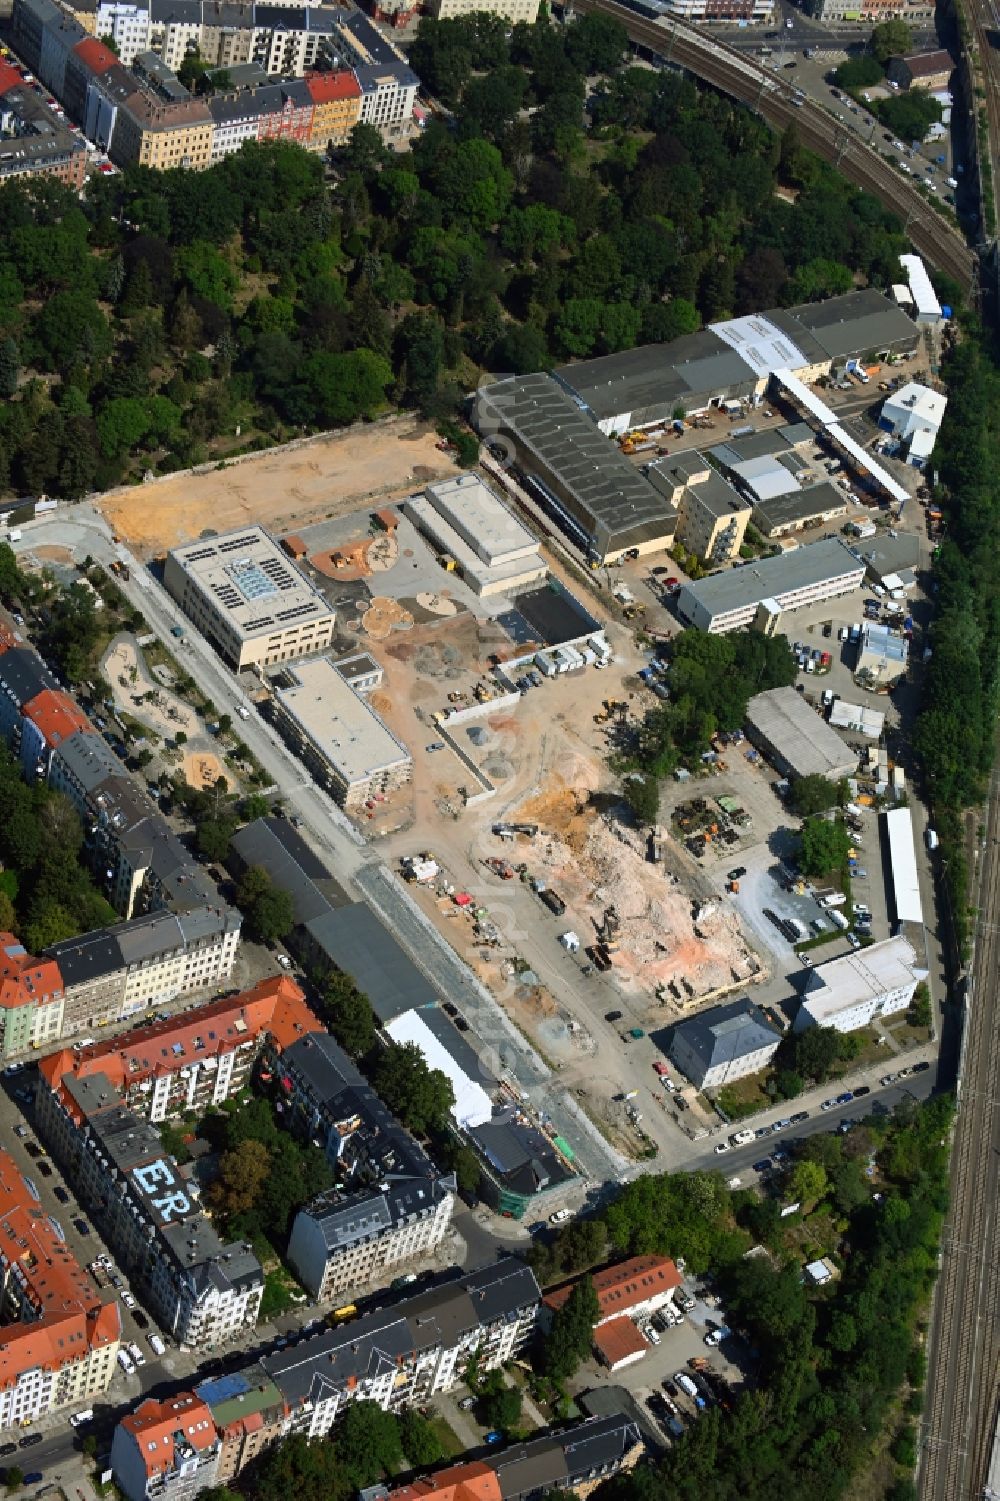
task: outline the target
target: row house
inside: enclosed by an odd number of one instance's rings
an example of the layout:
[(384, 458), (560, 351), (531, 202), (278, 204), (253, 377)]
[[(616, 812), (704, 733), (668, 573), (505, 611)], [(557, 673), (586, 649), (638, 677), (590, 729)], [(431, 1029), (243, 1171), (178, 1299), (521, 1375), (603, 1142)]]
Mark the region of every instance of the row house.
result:
[(148, 1398), (116, 1426), (112, 1445), (111, 1464), (118, 1489), (131, 1501), (184, 1501), (216, 1483), (221, 1443), (208, 1407), (191, 1393), (180, 1393), (162, 1400)]
[(0, 1153), (0, 1430), (18, 1427), (85, 1399), (104, 1394), (115, 1372), (122, 1331), (117, 1301), (104, 1303), (68, 1248), (60, 1227), (43, 1211), (37, 1197), (7, 1152)]
[(74, 1186), (79, 1202), (89, 1210), (110, 1249), (160, 1323), (181, 1345), (198, 1349), (215, 1347), (256, 1322), (264, 1287), (263, 1271), (249, 1243), (223, 1243), (201, 1206), (198, 1180), (165, 1152), (156, 1129), (125, 1105), (123, 1096), (106, 1074), (100, 1072), (81, 1077), (66, 1073), (55, 1090), (41, 1085), (36, 1094), (36, 1127)]

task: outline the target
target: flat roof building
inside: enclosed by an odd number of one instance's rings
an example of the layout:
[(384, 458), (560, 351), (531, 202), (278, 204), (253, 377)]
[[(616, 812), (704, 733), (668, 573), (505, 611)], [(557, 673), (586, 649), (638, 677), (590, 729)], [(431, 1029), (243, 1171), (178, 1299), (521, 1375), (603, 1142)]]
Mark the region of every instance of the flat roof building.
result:
[(824, 524), (846, 515), (849, 508), (844, 493), (830, 482), (822, 483), (759, 501), (753, 505), (752, 523), (764, 537), (772, 541), (808, 527)]
[(866, 678), (879, 685), (889, 684), (905, 674), (907, 666), (908, 644), (905, 636), (885, 625), (873, 623), (863, 625), (859, 644), (855, 675)]
[(798, 1032), (815, 1025), (829, 1027), (843, 1033), (857, 1030), (879, 1017), (894, 1014), (908, 1008), (918, 983), (926, 977), (927, 971), (917, 966), (914, 950), (904, 937), (898, 936), (818, 965), (808, 972), (801, 1004), (792, 1029)]
[(926, 431), (936, 434), (942, 423), (947, 406), (947, 396), (917, 382), (909, 382), (897, 391), (889, 395), (883, 404), (879, 420), (879, 426), (905, 440), (914, 436), (917, 432)]
[(355, 809), (375, 793), (385, 794), (411, 781), (413, 761), (407, 749), (387, 727), (370, 703), (345, 679), (330, 660), (322, 657), (284, 669), (289, 685), (275, 689), (276, 720), (318, 782), (347, 810)]
[(540, 542), (475, 474), (469, 473), (427, 487), (423, 494), (410, 497), (403, 507), (420, 531), (426, 535), (441, 554), (455, 561), (462, 578), (481, 596), (524, 587), (546, 576), (547, 568), (540, 556)]
[(839, 539), (823, 539), (785, 554), (756, 561), (741, 568), (721, 572), (694, 583), (684, 584), (676, 597), (678, 613), (685, 623), (715, 634), (756, 624), (770, 634), (778, 629), (781, 613), (851, 593), (861, 585), (866, 568)]
[(780, 687), (757, 694), (748, 701), (746, 731), (752, 742), (782, 774), (793, 777), (821, 775), (835, 782), (857, 769), (857, 757), (793, 687)]
[(333, 609), (264, 527), (257, 525), (180, 547), (168, 552), (164, 576), (165, 588), (226, 661), (235, 669), (271, 666), (326, 649), (331, 643), (335, 618)]
[(852, 703), (838, 697), (830, 708), (829, 723), (832, 727), (858, 734), (870, 739), (880, 740), (883, 731), (885, 714), (867, 707)]
[(738, 556), (750, 516), (750, 505), (698, 452), (692, 452), (653, 461), (645, 471), (651, 484), (663, 493), (677, 512), (675, 540), (701, 561), (712, 564), (731, 561)]
[(884, 825), (887, 839), (892, 883), (894, 916), (899, 925), (923, 925), (922, 907), (917, 869), (911, 809), (903, 805), (884, 814)]
[(746, 998), (700, 1013), (678, 1024), (673, 1030), (669, 1053), (678, 1068), (697, 1088), (717, 1088), (738, 1079), (761, 1071), (772, 1059), (781, 1041), (781, 1033), (768, 1022), (760, 1008)]

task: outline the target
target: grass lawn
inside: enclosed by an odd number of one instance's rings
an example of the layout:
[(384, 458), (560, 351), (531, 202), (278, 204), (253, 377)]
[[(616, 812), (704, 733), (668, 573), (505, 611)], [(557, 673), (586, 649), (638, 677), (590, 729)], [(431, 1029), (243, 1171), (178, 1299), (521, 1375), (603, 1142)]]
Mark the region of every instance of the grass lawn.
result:
[(445, 1458), (450, 1459), (466, 1451), (465, 1446), (444, 1416), (433, 1411), (428, 1421), (439, 1441)]
[(775, 1102), (766, 1092), (764, 1086), (769, 1076), (768, 1070), (733, 1081), (720, 1089), (717, 1096), (719, 1104), (729, 1118), (735, 1121), (772, 1106)]

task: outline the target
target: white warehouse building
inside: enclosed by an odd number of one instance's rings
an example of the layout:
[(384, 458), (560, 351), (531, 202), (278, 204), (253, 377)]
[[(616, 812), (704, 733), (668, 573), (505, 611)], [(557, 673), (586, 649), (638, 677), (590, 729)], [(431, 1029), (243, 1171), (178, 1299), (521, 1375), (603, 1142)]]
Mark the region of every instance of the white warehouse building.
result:
[(540, 555), (540, 542), (474, 473), (466, 473), (449, 480), (427, 486), (423, 494), (407, 499), (403, 510), (440, 553), (454, 562), (463, 580), (480, 596), (521, 588), (545, 577), (547, 569)]
[(927, 971), (918, 967), (913, 948), (904, 937), (897, 936), (817, 966), (809, 973), (801, 1005), (792, 1030), (802, 1031), (814, 1025), (829, 1027), (842, 1033), (855, 1031), (879, 1017), (895, 1014), (908, 1008), (918, 983), (926, 977)]

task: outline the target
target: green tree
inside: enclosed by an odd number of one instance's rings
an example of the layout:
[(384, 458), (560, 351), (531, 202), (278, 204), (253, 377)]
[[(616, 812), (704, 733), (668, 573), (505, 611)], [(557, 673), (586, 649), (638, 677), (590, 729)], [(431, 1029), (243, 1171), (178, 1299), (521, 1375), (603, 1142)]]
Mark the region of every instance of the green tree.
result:
[(490, 1372), (480, 1385), (478, 1397), (479, 1414), (484, 1425), (493, 1430), (508, 1431), (517, 1427), (520, 1422), (522, 1409), (522, 1398), (519, 1388), (507, 1386), (501, 1371), (495, 1370)]
[(418, 1135), (444, 1128), (455, 1102), (452, 1084), (441, 1071), (430, 1068), (416, 1044), (390, 1044), (378, 1059), (372, 1077), (373, 1086), (388, 1107), (406, 1127)]
[(903, 19), (890, 19), (874, 27), (870, 39), (871, 54), (883, 66), (894, 56), (904, 56), (912, 51), (913, 43), (912, 30)]
[(12, 1464), (4, 1469), (4, 1481), (8, 1494), (14, 1495), (24, 1487), (24, 1472), (18, 1464)]
[(0, 342), (0, 396), (8, 399), (14, 396), (18, 388), (20, 369), (20, 353), (17, 341), (9, 336)]
[(910, 1005), (907, 1018), (914, 1027), (930, 1027), (932, 1023), (932, 1002), (930, 992), (926, 982), (922, 981), (916, 987)]
[(812, 1206), (825, 1196), (828, 1185), (827, 1175), (822, 1166), (809, 1160), (802, 1160), (797, 1163), (792, 1172), (789, 1186), (791, 1197), (806, 1206)]
[(371, 1052), (377, 1041), (374, 1014), (368, 997), (358, 989), (348, 975), (334, 970), (326, 979), (323, 989), (324, 1011), (332, 1032), (343, 1048), (354, 1057), (359, 1058)]
[(849, 91), (858, 91), (881, 82), (884, 75), (884, 68), (881, 61), (870, 55), (863, 55), (847, 59), (834, 71), (835, 82), (842, 88)]
[(831, 820), (821, 817), (811, 817), (804, 822), (799, 838), (799, 862), (802, 870), (807, 876), (822, 877), (837, 873), (845, 867), (850, 846), (849, 834), (840, 819)]
[(652, 775), (635, 773), (622, 785), (625, 801), (640, 824), (656, 824), (659, 816), (660, 791), (657, 781)]
[(293, 1497), (298, 1501), (347, 1501), (354, 1494), (343, 1474), (334, 1444), (324, 1440), (309, 1440), (299, 1434), (292, 1434), (284, 1441), (266, 1449), (254, 1474), (252, 1494), (255, 1501), (287, 1501)]
[(220, 1159), (218, 1174), (210, 1186), (208, 1197), (213, 1208), (226, 1219), (245, 1213), (256, 1206), (271, 1169), (271, 1159), (267, 1148), (257, 1140), (247, 1140), (238, 1150), (225, 1152)]
[(594, 1327), (600, 1315), (600, 1306), (590, 1277), (583, 1277), (573, 1287), (567, 1299), (556, 1311), (544, 1341), (541, 1358), (542, 1370), (556, 1381), (568, 1380), (591, 1351)]
[(227, 818), (202, 819), (197, 825), (196, 842), (198, 852), (206, 859), (223, 865), (227, 859), (231, 839), (236, 827), (235, 822)]
[(789, 800), (794, 811), (801, 817), (818, 814), (843, 804), (848, 800), (845, 794), (845, 783), (834, 783), (819, 774), (810, 774), (796, 779), (792, 785)]
[(446, 1457), (435, 1427), (415, 1409), (407, 1409), (399, 1416), (399, 1431), (403, 1451), (410, 1468), (423, 1468), (434, 1465)]
[(338, 1427), (335, 1441), (338, 1461), (345, 1480), (355, 1492), (382, 1478), (392, 1476), (402, 1464), (403, 1454), (399, 1423), (393, 1414), (385, 1411), (374, 1401), (360, 1401), (351, 1403)]
[(247, 869), (237, 888), (236, 901), (246, 920), (249, 935), (256, 941), (269, 944), (286, 936), (294, 924), (294, 911), (291, 897), (287, 892), (274, 886), (268, 872), (262, 867), (257, 866)]

